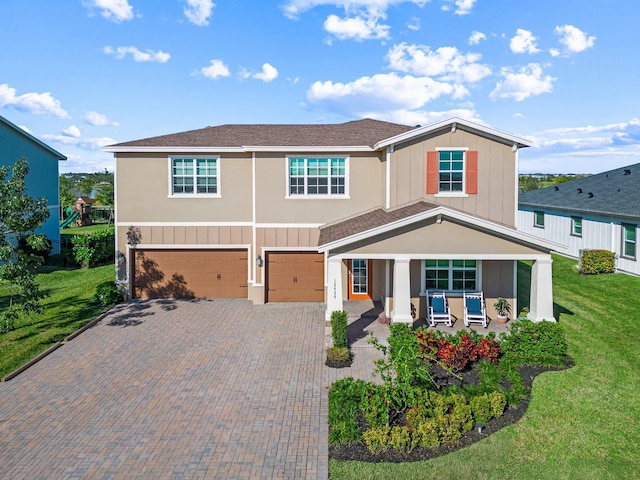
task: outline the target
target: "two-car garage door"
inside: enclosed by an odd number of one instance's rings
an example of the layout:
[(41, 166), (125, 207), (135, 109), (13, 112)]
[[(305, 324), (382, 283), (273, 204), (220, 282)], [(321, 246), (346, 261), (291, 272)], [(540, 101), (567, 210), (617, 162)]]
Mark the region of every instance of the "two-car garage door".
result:
[(136, 298), (247, 298), (248, 255), (246, 250), (179, 249), (149, 249), (141, 250), (135, 249), (133, 255), (133, 293)]
[[(137, 298), (248, 298), (248, 257), (247, 250), (186, 249), (133, 249), (132, 263), (133, 295)], [(324, 255), (313, 252), (267, 252), (266, 257), (266, 302), (324, 302)]]

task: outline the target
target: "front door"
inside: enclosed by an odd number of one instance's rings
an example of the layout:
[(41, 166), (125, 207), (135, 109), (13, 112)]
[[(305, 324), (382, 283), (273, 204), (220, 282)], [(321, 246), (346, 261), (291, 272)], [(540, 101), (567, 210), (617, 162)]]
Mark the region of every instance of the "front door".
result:
[(354, 259), (350, 261), (349, 270), (349, 300), (371, 300), (371, 260), (363, 259)]

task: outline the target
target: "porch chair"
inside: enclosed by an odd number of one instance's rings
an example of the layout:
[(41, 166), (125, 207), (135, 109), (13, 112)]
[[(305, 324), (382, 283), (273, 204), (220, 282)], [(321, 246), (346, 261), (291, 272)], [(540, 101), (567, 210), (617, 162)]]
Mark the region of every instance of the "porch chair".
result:
[(482, 292), (472, 293), (464, 292), (464, 323), (467, 328), (471, 322), (481, 323), (483, 327), (487, 328), (487, 321), (485, 304)]
[(429, 324), (433, 327), (435, 327), (437, 322), (445, 323), (448, 326), (452, 326), (450, 310), (446, 299), (445, 292), (435, 293), (430, 297), (427, 295), (429, 305), (428, 309), (429, 317)]

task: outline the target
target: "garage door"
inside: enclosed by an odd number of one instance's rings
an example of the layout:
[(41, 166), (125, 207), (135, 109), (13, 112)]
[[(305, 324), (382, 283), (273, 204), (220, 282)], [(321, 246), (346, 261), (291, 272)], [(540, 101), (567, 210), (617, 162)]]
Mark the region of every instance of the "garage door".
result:
[(267, 302), (324, 302), (324, 254), (305, 252), (273, 252), (267, 254)]
[(133, 294), (137, 298), (247, 298), (247, 250), (165, 249), (149, 249), (147, 250), (133, 250)]

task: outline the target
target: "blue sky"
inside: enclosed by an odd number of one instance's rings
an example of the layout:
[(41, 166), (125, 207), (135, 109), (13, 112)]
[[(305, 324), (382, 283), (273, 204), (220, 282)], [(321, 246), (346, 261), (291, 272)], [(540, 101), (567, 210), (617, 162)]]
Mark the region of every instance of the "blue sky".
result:
[(0, 7), (0, 114), (70, 157), (60, 165), (60, 172), (90, 172), (113, 168), (113, 157), (100, 149), (107, 144), (228, 123), (336, 123), (367, 117), (413, 125), (459, 116), (531, 139), (535, 145), (520, 152), (520, 173), (595, 173), (640, 162), (640, 28), (640, 3), (636, 0), (281, 0), (277, 1), (215, 0), (1, 0)]

